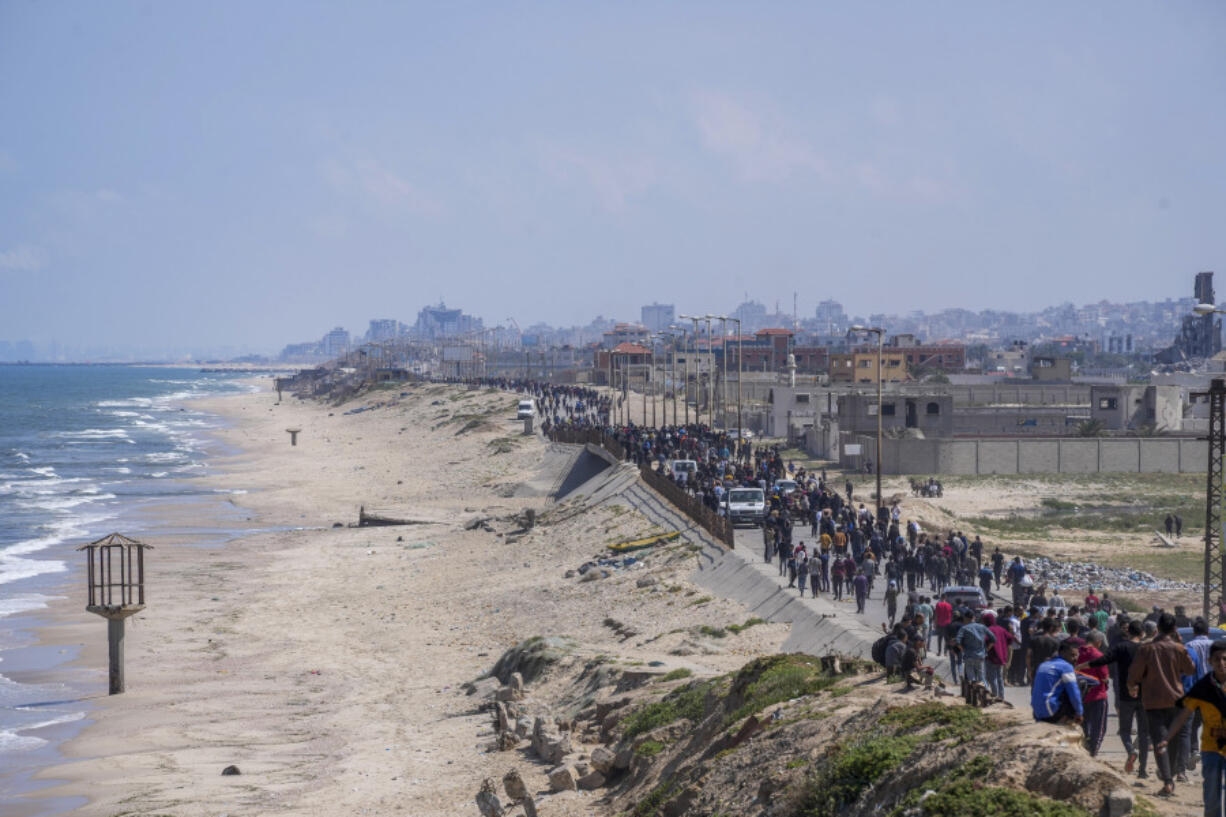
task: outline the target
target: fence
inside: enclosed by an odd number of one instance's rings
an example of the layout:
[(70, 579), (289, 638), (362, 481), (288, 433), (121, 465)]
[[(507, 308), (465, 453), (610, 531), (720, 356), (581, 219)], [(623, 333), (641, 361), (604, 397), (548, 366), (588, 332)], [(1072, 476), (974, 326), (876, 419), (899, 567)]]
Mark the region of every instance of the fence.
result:
[[(728, 519), (711, 510), (698, 499), (660, 473), (652, 469), (648, 463), (640, 466), (640, 476), (646, 484), (730, 549), (734, 547), (734, 527)], [(600, 430), (586, 429), (553, 428), (549, 433), (550, 439), (555, 442), (570, 444), (593, 444), (601, 447), (619, 460), (625, 460), (625, 449), (615, 438)]]

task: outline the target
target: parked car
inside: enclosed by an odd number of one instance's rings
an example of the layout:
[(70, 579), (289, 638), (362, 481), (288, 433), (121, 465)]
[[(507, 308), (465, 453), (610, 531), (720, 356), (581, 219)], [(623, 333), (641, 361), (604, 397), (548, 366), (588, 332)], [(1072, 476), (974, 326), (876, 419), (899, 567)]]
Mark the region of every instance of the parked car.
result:
[(531, 399), (525, 399), (518, 402), (517, 415), (517, 419), (521, 420), (535, 416), (535, 402)]
[[(1226, 639), (1226, 631), (1216, 627), (1210, 627), (1208, 636), (1211, 640), (1216, 641)], [(1184, 644), (1186, 644), (1195, 637), (1191, 627), (1180, 627), (1178, 632)]]
[(798, 489), (798, 484), (795, 480), (787, 479), (779, 479), (774, 484), (774, 488), (778, 490), (782, 496), (786, 496), (792, 493)]
[(985, 597), (981, 588), (977, 586), (949, 586), (941, 593), (941, 598), (950, 604), (956, 609), (962, 606), (968, 607), (975, 613), (989, 608), (988, 601)]

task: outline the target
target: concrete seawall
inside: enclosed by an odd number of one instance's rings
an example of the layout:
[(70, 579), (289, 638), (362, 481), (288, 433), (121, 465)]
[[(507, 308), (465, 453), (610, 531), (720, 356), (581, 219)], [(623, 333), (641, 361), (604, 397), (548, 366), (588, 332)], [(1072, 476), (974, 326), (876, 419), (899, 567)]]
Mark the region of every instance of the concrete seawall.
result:
[(800, 652), (817, 655), (835, 654), (869, 659), (873, 642), (882, 635), (881, 631), (859, 620), (848, 609), (824, 598), (799, 598), (796, 590), (781, 587), (776, 565), (764, 563), (759, 547), (756, 552), (746, 546), (731, 551), (709, 545), (699, 554), (699, 566), (690, 579), (716, 594), (743, 603), (752, 615), (774, 623), (791, 623), (791, 631), (782, 648), (784, 652)]

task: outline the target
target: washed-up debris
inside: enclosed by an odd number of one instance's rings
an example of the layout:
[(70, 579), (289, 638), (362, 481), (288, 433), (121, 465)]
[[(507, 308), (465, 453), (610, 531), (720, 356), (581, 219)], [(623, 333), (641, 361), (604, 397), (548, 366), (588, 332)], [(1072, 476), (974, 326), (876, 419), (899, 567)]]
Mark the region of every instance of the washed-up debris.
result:
[(586, 562), (579, 566), (577, 570), (579, 575), (583, 575), (595, 567), (608, 568), (616, 570), (621, 569), (627, 569), (632, 567), (645, 565), (645, 563), (634, 557), (626, 557), (624, 558), (614, 559), (602, 558)]
[(1114, 568), (1086, 562), (1061, 562), (1044, 557), (1035, 557), (1027, 561), (1028, 570), (1036, 584), (1046, 584), (1050, 592), (1053, 587), (1078, 589), (1092, 587), (1099, 590), (1120, 591), (1190, 591), (1201, 592), (1203, 586), (1199, 583), (1159, 578), (1150, 573), (1128, 568)]

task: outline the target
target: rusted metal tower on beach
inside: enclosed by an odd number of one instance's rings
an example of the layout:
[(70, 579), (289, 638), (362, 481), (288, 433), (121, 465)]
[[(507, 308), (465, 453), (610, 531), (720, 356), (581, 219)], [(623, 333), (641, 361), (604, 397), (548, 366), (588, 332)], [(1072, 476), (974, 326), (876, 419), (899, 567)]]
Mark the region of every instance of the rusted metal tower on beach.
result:
[(125, 620), (145, 608), (144, 570), (144, 550), (150, 546), (117, 533), (114, 533), (78, 548), (87, 552), (87, 577), (88, 595), (87, 610), (108, 620), (109, 666), (109, 693), (113, 695), (124, 692), (124, 640)]

